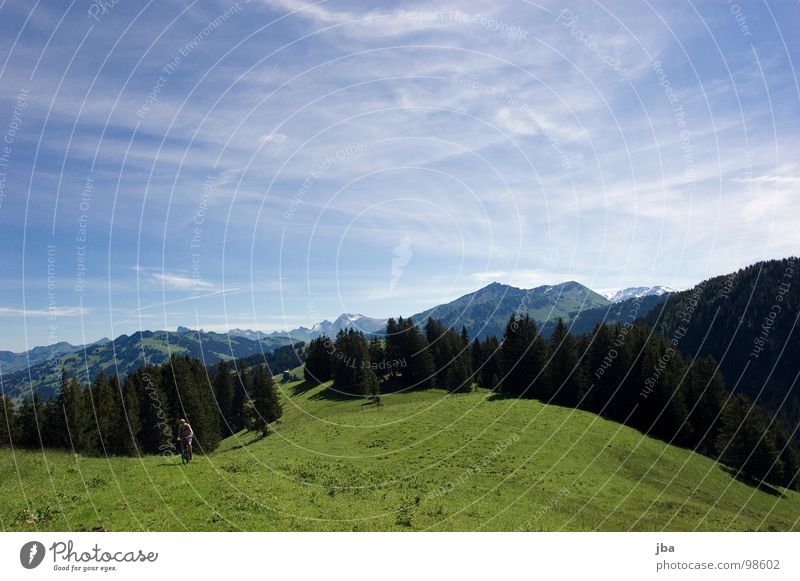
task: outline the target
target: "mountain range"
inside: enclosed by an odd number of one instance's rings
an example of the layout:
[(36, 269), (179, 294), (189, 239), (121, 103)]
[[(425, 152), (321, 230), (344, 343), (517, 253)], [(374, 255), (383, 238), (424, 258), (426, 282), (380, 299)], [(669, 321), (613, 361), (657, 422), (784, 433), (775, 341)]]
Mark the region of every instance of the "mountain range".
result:
[[(143, 331), (128, 335), (123, 334), (113, 340), (106, 339), (84, 346), (73, 346), (65, 343), (56, 345), (52, 351), (49, 347), (37, 347), (23, 354), (4, 352), (3, 359), (9, 361), (10, 365), (0, 362), (3, 393), (14, 400), (38, 391), (45, 399), (53, 394), (59, 386), (62, 368), (85, 384), (91, 381), (101, 372), (125, 376), (144, 364), (163, 364), (173, 354), (198, 358), (208, 365), (214, 365), (222, 359), (230, 359), (262, 354), (291, 343), (287, 337), (271, 337), (255, 340), (213, 332), (195, 331), (182, 327), (177, 332), (161, 331)], [(31, 364), (23, 363), (24, 359), (30, 357)]]
[[(599, 321), (609, 323), (642, 320), (668, 338), (676, 337), (676, 346), (684, 358), (712, 355), (718, 362), (727, 387), (750, 396), (791, 426), (800, 424), (800, 392), (797, 388), (797, 355), (800, 351), (800, 333), (796, 327), (800, 308), (800, 284), (796, 284), (798, 258), (760, 262), (739, 271), (704, 281), (689, 290), (674, 292), (666, 287), (635, 287), (604, 296), (575, 281), (523, 289), (495, 282), (446, 304), (439, 305), (409, 317), (421, 326), (431, 316), (459, 332), (464, 325), (471, 337), (501, 336), (510, 314), (528, 314), (539, 324), (540, 332), (548, 337), (557, 318), (565, 320), (574, 335), (588, 334)], [(125, 375), (144, 363), (163, 364), (172, 353), (194, 356), (211, 365), (222, 359), (267, 356), (278, 348), (324, 335), (333, 336), (341, 329), (356, 328), (368, 335), (381, 336), (387, 320), (346, 313), (333, 320), (284, 332), (270, 332), (236, 329), (224, 334), (180, 327), (175, 331), (143, 331), (81, 346), (64, 343), (35, 348), (23, 353), (0, 352), (0, 376), (4, 393), (16, 399), (37, 391), (47, 398), (58, 386), (62, 366), (85, 383), (102, 371)], [(288, 353), (274, 364), (286, 369), (296, 355)]]
[(231, 336), (247, 338), (253, 340), (286, 338), (292, 341), (306, 341), (324, 335), (333, 337), (341, 330), (352, 328), (359, 330), (366, 335), (379, 335), (383, 333), (388, 319), (377, 319), (358, 314), (343, 313), (332, 322), (327, 319), (315, 324), (310, 328), (302, 326), (289, 331), (277, 331), (269, 333), (247, 329), (233, 329), (228, 332)]
[[(354, 328), (370, 336), (382, 336), (388, 319), (373, 318), (360, 314), (343, 313), (333, 321), (324, 320), (309, 327), (301, 327), (288, 331), (267, 332), (247, 329), (233, 329), (226, 333), (217, 333), (180, 326), (174, 332), (146, 330), (129, 335), (124, 334), (112, 340), (105, 338), (87, 345), (74, 345), (64, 342), (32, 349), (21, 353), (0, 350), (0, 369), (5, 393), (17, 397), (35, 390), (46, 397), (58, 387), (62, 367), (83, 381), (90, 381), (101, 371), (125, 375), (144, 363), (161, 364), (173, 354), (194, 356), (213, 366), (221, 359), (240, 358), (267, 352), (295, 342), (306, 342), (322, 335), (333, 337), (341, 330)], [(471, 337), (501, 336), (511, 313), (531, 315), (548, 333), (549, 323), (560, 317), (587, 331), (598, 320), (618, 320), (627, 315), (626, 306), (631, 299), (614, 302), (574, 280), (559, 284), (522, 289), (496, 282), (452, 301), (411, 316), (412, 320), (422, 325), (428, 317), (433, 317), (458, 330), (465, 325)], [(617, 293), (620, 297), (644, 292), (638, 287)], [(662, 294), (652, 290), (648, 307), (660, 300)], [(650, 287), (647, 291), (666, 287)]]
[[(344, 313), (333, 321), (325, 320), (310, 327), (301, 327), (288, 331), (265, 332), (247, 329), (233, 329), (226, 333), (217, 333), (180, 326), (174, 331), (142, 331), (110, 340), (105, 338), (87, 345), (74, 345), (64, 342), (45, 347), (37, 347), (22, 353), (0, 352), (0, 376), (5, 394), (18, 399), (37, 390), (46, 399), (58, 388), (62, 367), (85, 383), (93, 380), (100, 371), (126, 375), (144, 363), (163, 364), (172, 354), (187, 355), (201, 359), (208, 365), (215, 365), (220, 359), (243, 358), (273, 352), (276, 348), (313, 339), (322, 335), (333, 337), (341, 330), (354, 328), (370, 336), (381, 336), (388, 321), (359, 314)], [(431, 316), (458, 330), (465, 325), (471, 337), (501, 336), (510, 314), (528, 314), (540, 324), (543, 333), (549, 334), (552, 323), (559, 317), (571, 323), (574, 332), (587, 332), (598, 320), (613, 321), (629, 316), (633, 304), (637, 316), (642, 316), (665, 296), (654, 293), (638, 303), (631, 299), (614, 302), (575, 281), (523, 289), (495, 282), (453, 301), (410, 316), (412, 320), (422, 325)], [(639, 293), (639, 289), (629, 289), (632, 295)]]

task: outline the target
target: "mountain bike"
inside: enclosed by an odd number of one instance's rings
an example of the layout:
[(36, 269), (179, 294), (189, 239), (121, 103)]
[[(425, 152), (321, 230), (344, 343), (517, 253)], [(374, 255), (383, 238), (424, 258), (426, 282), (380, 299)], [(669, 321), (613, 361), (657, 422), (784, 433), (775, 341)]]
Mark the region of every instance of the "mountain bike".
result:
[(192, 459), (192, 452), (185, 439), (181, 438), (181, 453), (182, 461), (184, 465), (189, 463)]

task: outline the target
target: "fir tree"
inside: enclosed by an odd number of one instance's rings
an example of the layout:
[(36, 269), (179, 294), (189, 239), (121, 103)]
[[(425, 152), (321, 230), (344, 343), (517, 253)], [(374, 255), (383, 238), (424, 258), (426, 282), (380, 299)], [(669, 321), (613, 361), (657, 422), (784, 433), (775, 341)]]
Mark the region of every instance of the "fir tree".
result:
[(174, 451), (175, 445), (173, 434), (173, 427), (177, 422), (177, 418), (171, 415), (169, 400), (162, 386), (163, 368), (151, 365), (144, 365), (126, 378), (126, 390), (130, 390), (137, 395), (139, 414), (139, 444), (143, 453), (154, 454), (164, 454)]
[(582, 370), (580, 364), (574, 339), (561, 318), (559, 318), (554, 328), (550, 341), (550, 355), (548, 367), (550, 384), (553, 391), (553, 402), (570, 407), (576, 407), (583, 396)]
[(3, 394), (0, 394), (0, 446), (9, 446), (16, 441), (16, 418), (14, 402)]
[(314, 383), (322, 383), (332, 379), (333, 353), (333, 344), (329, 337), (323, 335), (310, 341), (306, 354), (304, 373), (305, 380)]
[(722, 412), (720, 427), (716, 447), (720, 454), (720, 458), (724, 463), (757, 481), (780, 483), (783, 478), (783, 467), (773, 436), (768, 433), (768, 422), (763, 411), (753, 406), (745, 396), (735, 395), (728, 400)]
[(229, 363), (223, 359), (219, 360), (214, 377), (214, 388), (215, 396), (219, 410), (220, 432), (222, 437), (227, 437), (234, 433), (233, 427), (231, 423), (233, 418), (234, 390), (234, 384)]
[(266, 436), (269, 430), (269, 425), (282, 416), (282, 409), (278, 397), (277, 389), (273, 378), (266, 365), (258, 365), (253, 377), (252, 396), (251, 404), (248, 408), (248, 428), (252, 431), (261, 432), (262, 436)]
[(504, 377), (502, 381), (502, 391), (509, 395), (533, 397), (538, 392), (546, 392), (545, 387), (544, 369), (546, 361), (546, 346), (543, 339), (538, 333), (535, 322), (527, 314), (523, 317), (512, 315), (507, 323), (501, 348)]

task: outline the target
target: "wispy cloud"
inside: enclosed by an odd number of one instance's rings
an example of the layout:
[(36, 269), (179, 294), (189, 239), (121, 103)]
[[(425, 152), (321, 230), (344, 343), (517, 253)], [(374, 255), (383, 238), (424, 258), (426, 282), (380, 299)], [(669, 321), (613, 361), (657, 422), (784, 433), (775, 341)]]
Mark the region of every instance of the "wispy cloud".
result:
[(91, 313), (91, 309), (76, 307), (55, 307), (47, 309), (28, 309), (4, 307), (0, 307), (0, 316), (35, 318), (54, 317), (52, 318), (65, 317), (82, 317), (87, 316)]
[(210, 282), (204, 281), (200, 278), (175, 274), (159, 273), (151, 273), (152, 280), (162, 285), (165, 290), (189, 291), (192, 290), (209, 290), (214, 289), (214, 285)]

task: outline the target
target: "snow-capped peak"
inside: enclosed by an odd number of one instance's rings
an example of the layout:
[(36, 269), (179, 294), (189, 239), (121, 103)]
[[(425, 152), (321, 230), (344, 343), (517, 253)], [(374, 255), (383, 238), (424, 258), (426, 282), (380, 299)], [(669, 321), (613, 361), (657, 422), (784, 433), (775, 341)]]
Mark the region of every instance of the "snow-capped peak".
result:
[(639, 287), (631, 287), (620, 290), (607, 292), (604, 296), (610, 301), (615, 303), (634, 298), (639, 298), (647, 296), (660, 296), (668, 293), (675, 292), (673, 288), (657, 285), (656, 286), (648, 287), (643, 286)]

